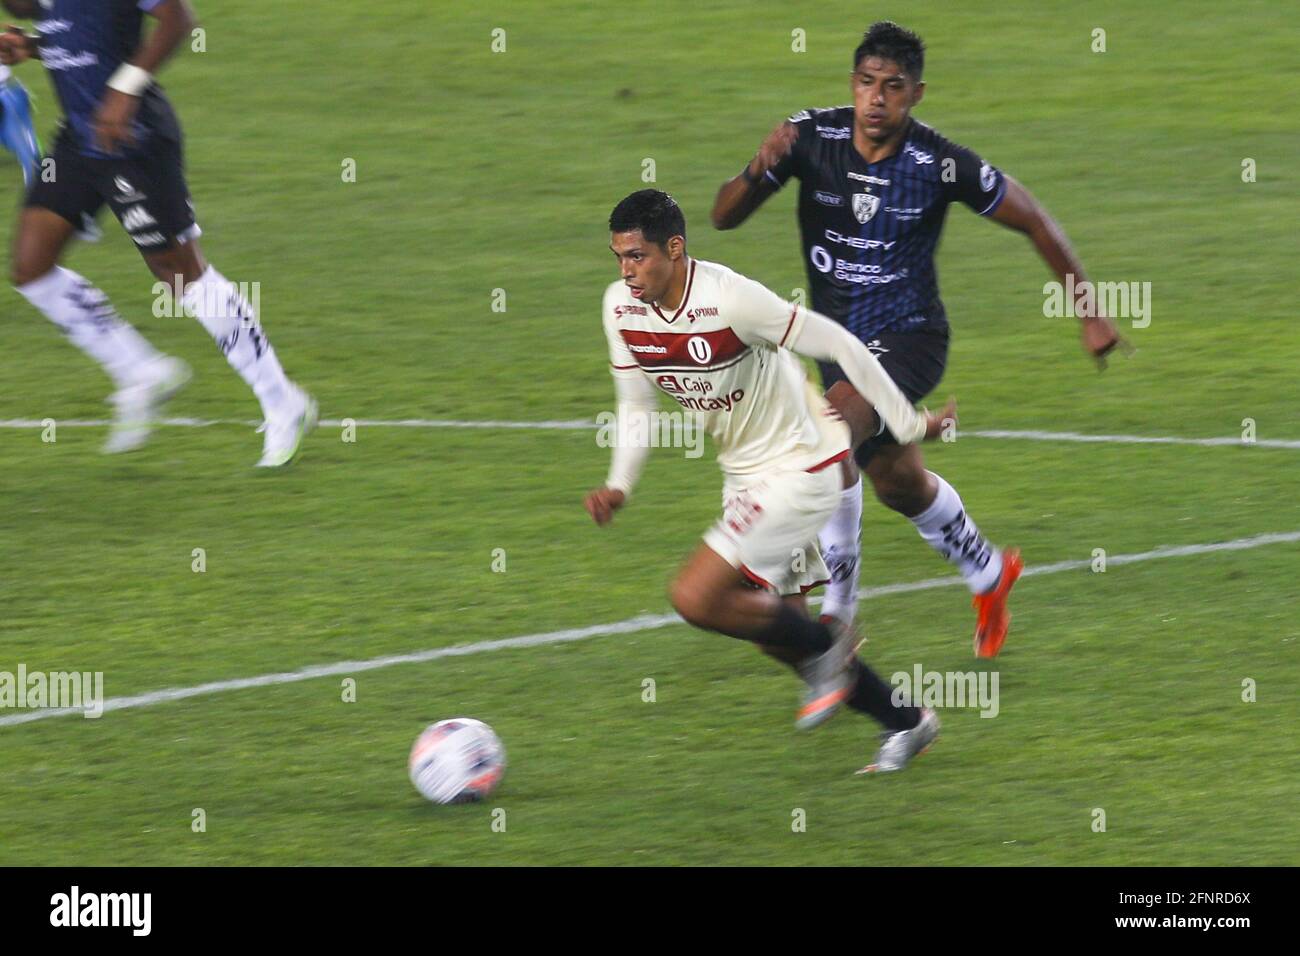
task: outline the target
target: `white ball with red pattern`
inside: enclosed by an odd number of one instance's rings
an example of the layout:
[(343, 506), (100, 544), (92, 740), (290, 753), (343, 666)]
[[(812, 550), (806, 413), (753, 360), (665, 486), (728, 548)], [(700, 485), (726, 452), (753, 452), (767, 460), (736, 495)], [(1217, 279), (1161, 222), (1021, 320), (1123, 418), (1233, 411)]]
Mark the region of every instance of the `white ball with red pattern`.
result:
[(417, 739), (411, 750), (408, 762), (409, 777), (416, 788), (427, 800), (441, 804), (472, 802), (484, 799), (494, 790), (503, 775), (506, 763), (504, 749), (498, 735), (484, 722), (469, 718), (451, 718), (430, 725)]

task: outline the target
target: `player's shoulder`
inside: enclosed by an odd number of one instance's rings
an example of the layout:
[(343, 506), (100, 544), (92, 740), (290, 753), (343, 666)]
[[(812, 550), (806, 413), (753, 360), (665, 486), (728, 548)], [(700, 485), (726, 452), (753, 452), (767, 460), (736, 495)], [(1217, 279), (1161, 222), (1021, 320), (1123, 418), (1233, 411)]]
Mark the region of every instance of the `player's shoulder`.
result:
[(626, 285), (622, 280), (614, 280), (605, 289), (602, 301), (602, 312), (606, 321), (613, 321), (623, 313), (623, 308), (634, 301), (630, 295)]
[(732, 287), (737, 284), (752, 281), (740, 273), (724, 264), (718, 262), (696, 258), (692, 260), (694, 268), (692, 282), (702, 288), (710, 286), (725, 289)]
[(914, 118), (903, 149), (906, 153), (911, 146), (914, 158), (920, 161), (926, 156), (938, 156), (942, 157), (971, 152), (968, 148), (945, 136), (929, 125)]
[(851, 140), (853, 127), (853, 106), (838, 106), (836, 107), (810, 108), (798, 111), (789, 117), (787, 121), (799, 127), (801, 141), (805, 136), (828, 140)]
[(772, 293), (763, 283), (720, 263), (696, 259), (692, 282), (693, 287), (692, 300), (702, 302), (706, 299), (713, 299), (727, 307), (739, 306), (750, 307), (756, 300)]

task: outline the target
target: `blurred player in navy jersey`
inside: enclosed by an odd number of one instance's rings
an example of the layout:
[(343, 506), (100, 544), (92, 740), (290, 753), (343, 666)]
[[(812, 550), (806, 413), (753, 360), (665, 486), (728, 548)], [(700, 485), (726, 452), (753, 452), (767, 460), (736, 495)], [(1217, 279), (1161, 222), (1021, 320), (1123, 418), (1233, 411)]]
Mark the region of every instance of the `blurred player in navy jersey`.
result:
[[(182, 361), (160, 353), (116, 313), (104, 294), (80, 275), (58, 264), (71, 238), (107, 204), (126, 230), (155, 278), (182, 293), (179, 307), (199, 320), (259, 400), (264, 418), (265, 441), (259, 467), (278, 467), (294, 459), (317, 416), (315, 400), (287, 378), (244, 293), (205, 261), (184, 172), (181, 125), (153, 75), (190, 34), (196, 20), (186, 0), (3, 0), (9, 12), (35, 21), (32, 36), (11, 25), (0, 37), (0, 61), (9, 66), (35, 57), (46, 66), (65, 115), (52, 151), (29, 187), (17, 227), (12, 262), (12, 281), (18, 292), (64, 331), (69, 339), (102, 366), (115, 383), (115, 417), (105, 452), (129, 451), (145, 443), (161, 405), (187, 381), (190, 372)], [(155, 28), (143, 37), (144, 14), (156, 19)]]
[(29, 185), (38, 165), (40, 157), (40, 147), (31, 116), (30, 103), (27, 91), (12, 75), (8, 67), (0, 64), (0, 145), (13, 154), (22, 170), (25, 183)]
[[(839, 322), (868, 346), (909, 400), (918, 401), (937, 386), (945, 367), (950, 330), (938, 287), (934, 256), (949, 205), (954, 201), (1026, 235), (1063, 284), (1071, 273), (1077, 285), (1085, 280), (1083, 269), (1056, 222), (1019, 183), (910, 115), (924, 94), (922, 39), (889, 21), (873, 24), (853, 54), (852, 106), (801, 111), (777, 127), (740, 174), (721, 186), (711, 218), (719, 230), (737, 227), (793, 175), (801, 180), (798, 215), (813, 308)], [(953, 486), (926, 468), (919, 446), (899, 443), (886, 427), (870, 435), (861, 400), (837, 366), (820, 364), (827, 397), (852, 427), (855, 465), (866, 473), (880, 502), (911, 519), (923, 539), (961, 571), (978, 614), (974, 644), (976, 656), (993, 658), (1002, 646), (1010, 623), (1006, 598), (1023, 568), (1018, 549), (997, 549), (982, 536)], [(839, 507), (819, 538), (833, 578), (822, 608), (823, 619), (839, 629), (851, 628), (857, 602), (862, 485), (853, 466), (846, 462), (846, 487)], [(1084, 348), (1100, 362), (1121, 341), (1111, 321), (1077, 302)]]

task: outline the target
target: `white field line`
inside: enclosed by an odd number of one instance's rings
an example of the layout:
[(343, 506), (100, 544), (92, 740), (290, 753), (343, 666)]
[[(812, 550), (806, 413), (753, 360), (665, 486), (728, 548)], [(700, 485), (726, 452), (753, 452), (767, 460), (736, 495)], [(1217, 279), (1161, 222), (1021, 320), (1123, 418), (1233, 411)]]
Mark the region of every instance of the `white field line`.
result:
[[(293, 683), (324, 677), (348, 675), (400, 665), (496, 651), (577, 641), (602, 636), (637, 633), (683, 622), (677, 614), (643, 615), (615, 623), (513, 637), (375, 658), (309, 666), (298, 670), (211, 682), (193, 686), (159, 690), (133, 696), (110, 698), (104, 702), (103, 712), (129, 709), (237, 690)], [(1300, 531), (1264, 534), (1225, 542), (1178, 546), (1163, 546), (1144, 552), (1107, 556), (1108, 567), (1162, 559), (1251, 549), (1273, 544), (1300, 542)], [(958, 575), (864, 589), (861, 593), (862, 600), (958, 585), (964, 582)], [(55, 708), (22, 712), (0, 718), (0, 727), (83, 713), (82, 708)], [(1080, 559), (1027, 567), (1024, 577), (1091, 568), (1092, 560)]]
[[(1202, 438), (1108, 434), (1098, 435), (1070, 432), (1056, 432), (1036, 430), (961, 430), (957, 436), (990, 439), (1078, 443), (1261, 447), (1300, 450), (1300, 440), (1270, 439), (1243, 440), (1233, 436)], [(599, 427), (598, 423), (585, 419), (527, 421), (424, 419), (322, 419), (319, 425), (329, 428), (341, 428), (346, 423), (358, 427), (440, 429), (593, 430)], [(106, 419), (0, 419), (0, 429), (40, 429), (53, 420), (57, 427), (107, 427), (111, 422)], [(255, 427), (261, 424), (258, 420), (174, 418), (160, 419), (159, 425), (179, 427), (205, 427), (220, 425)]]

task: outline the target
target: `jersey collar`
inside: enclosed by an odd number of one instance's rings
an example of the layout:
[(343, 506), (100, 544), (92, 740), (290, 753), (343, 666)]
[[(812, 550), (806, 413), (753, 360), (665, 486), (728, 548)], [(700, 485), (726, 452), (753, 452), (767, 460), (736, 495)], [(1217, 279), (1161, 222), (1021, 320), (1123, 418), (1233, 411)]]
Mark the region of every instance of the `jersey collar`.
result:
[(651, 303), (651, 307), (661, 319), (670, 324), (676, 321), (686, 308), (693, 284), (696, 266), (696, 260), (690, 258), (688, 270), (688, 280), (683, 293), (682, 300), (677, 309), (671, 318), (667, 317), (660, 309), (656, 303)]

